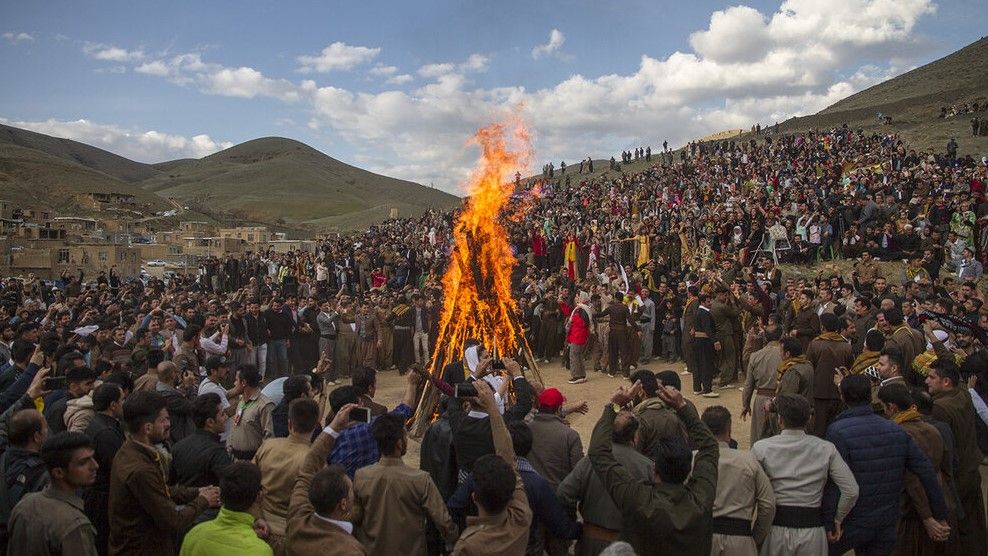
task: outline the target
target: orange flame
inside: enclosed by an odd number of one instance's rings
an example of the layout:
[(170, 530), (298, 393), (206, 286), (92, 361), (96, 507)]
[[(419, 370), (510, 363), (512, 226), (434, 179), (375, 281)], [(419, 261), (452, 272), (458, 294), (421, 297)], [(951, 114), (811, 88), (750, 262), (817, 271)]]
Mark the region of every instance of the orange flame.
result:
[(514, 186), (511, 178), (516, 170), (528, 164), (531, 152), (530, 137), (523, 123), (516, 119), (508, 124), (496, 123), (479, 130), (471, 140), (482, 148), (482, 157), (471, 178), (468, 190), (470, 196), (465, 208), (458, 218), (453, 232), (454, 246), (449, 265), (443, 279), (444, 298), (436, 347), (433, 356), (433, 373), (439, 373), (446, 364), (462, 359), (465, 340), (473, 338), (480, 341), (489, 350), (505, 356), (513, 356), (523, 348), (527, 349), (519, 322), (515, 315), (516, 306), (511, 294), (510, 276), (516, 262), (510, 251), (507, 232), (500, 221), (510, 201)]

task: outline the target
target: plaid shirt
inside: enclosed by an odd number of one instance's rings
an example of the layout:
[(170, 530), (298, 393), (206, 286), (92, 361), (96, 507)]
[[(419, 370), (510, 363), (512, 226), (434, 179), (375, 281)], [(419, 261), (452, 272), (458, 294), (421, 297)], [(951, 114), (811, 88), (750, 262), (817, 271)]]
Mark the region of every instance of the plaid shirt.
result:
[[(336, 440), (334, 447), (328, 458), (329, 464), (341, 465), (352, 479), (358, 469), (377, 463), (380, 458), (378, 447), (372, 434), (370, 424), (364, 423), (359, 423), (344, 430)], [(411, 419), (414, 411), (404, 403), (400, 403), (390, 414), (396, 415), (405, 420)], [(375, 421), (377, 417), (372, 417), (371, 424)]]

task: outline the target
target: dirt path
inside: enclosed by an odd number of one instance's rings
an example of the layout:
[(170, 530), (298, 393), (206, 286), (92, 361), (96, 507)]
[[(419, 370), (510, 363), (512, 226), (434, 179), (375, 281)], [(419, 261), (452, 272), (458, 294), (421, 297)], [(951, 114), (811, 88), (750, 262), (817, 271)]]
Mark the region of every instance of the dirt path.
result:
[[(572, 427), (580, 433), (585, 449), (589, 442), (591, 431), (607, 401), (615, 389), (622, 384), (623, 379), (609, 377), (605, 374), (595, 373), (588, 374), (588, 383), (577, 385), (566, 384), (570, 373), (557, 362), (539, 367), (548, 386), (558, 388), (570, 402), (586, 400), (591, 408), (587, 415), (573, 414), (568, 419)], [(696, 396), (692, 392), (691, 375), (681, 376), (683, 383), (683, 390), (687, 397), (696, 404), (698, 411), (702, 413), (705, 408), (715, 405), (725, 406), (732, 413), (734, 424), (733, 436), (743, 448), (749, 448), (749, 423), (740, 421), (741, 391), (737, 388), (718, 390), (720, 398), (712, 399)], [(378, 373), (378, 385), (376, 401), (392, 408), (399, 400), (404, 390), (406, 380), (394, 371)], [(656, 372), (668, 369), (674, 370), (678, 373), (685, 369), (682, 363), (671, 364), (653, 360), (652, 364), (644, 367)], [(408, 462), (419, 462), (419, 443), (414, 441), (410, 443), (407, 458)]]

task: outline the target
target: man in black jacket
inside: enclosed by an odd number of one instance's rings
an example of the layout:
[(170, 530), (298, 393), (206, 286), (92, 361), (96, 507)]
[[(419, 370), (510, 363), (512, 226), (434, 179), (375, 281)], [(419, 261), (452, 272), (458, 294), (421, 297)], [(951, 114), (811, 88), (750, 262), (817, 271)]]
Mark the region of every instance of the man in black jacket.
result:
[[(458, 467), (458, 477), (461, 482), (472, 471), (474, 462), (483, 455), (495, 453), (488, 415), (470, 402), (465, 408), (465, 399), (450, 398), (448, 408), (448, 415), (452, 433), (454, 450)], [(504, 410), (504, 418), (506, 422), (524, 419), (531, 410), (533, 401), (533, 391), (531, 386), (523, 375), (519, 364), (508, 358), (503, 358), (504, 365), (514, 386), (516, 397), (516, 404)], [(489, 355), (482, 351), (477, 374), (482, 376), (491, 363)], [(477, 379), (472, 375), (465, 380), (472, 383)]]
[(262, 377), (273, 378), (288, 375), (290, 370), (288, 352), (289, 343), (295, 330), (295, 323), (291, 315), (283, 309), (282, 301), (274, 299), (265, 314), (267, 321), (269, 333), (268, 348), (268, 373), (262, 373)]
[(228, 417), (223, 409), (220, 397), (214, 393), (206, 393), (196, 398), (192, 403), (193, 415), (196, 427), (195, 432), (173, 446), (170, 478), (182, 486), (201, 487), (218, 484), (224, 471), (233, 461), (220, 440), (220, 435), (224, 430)]
[(93, 408), (96, 416), (84, 432), (93, 442), (94, 456), (98, 464), (96, 482), (82, 494), (86, 513), (96, 530), (96, 545), (99, 554), (106, 554), (108, 549), (109, 529), (109, 518), (108, 509), (110, 477), (113, 459), (126, 439), (120, 422), (125, 394), (120, 385), (113, 383), (105, 383), (93, 392)]
[(170, 441), (176, 443), (192, 433), (195, 429), (192, 404), (187, 393), (195, 384), (195, 377), (190, 371), (186, 371), (181, 378), (181, 385), (179, 385), (178, 368), (171, 362), (163, 362), (158, 369), (158, 382), (155, 387), (157, 392), (165, 398), (170, 421)]
[(51, 434), (65, 431), (67, 427), (64, 419), (68, 401), (86, 396), (93, 390), (96, 374), (87, 367), (69, 368), (65, 374), (67, 385), (65, 396), (45, 408), (45, 414)]

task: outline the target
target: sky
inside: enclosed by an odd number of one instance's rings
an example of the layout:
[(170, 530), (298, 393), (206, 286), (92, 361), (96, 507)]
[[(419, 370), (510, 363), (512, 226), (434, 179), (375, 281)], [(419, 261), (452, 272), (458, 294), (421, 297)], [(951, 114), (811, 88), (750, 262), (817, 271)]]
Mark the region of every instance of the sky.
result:
[(241, 0), (146, 2), (130, 0), (23, 1), (0, 0), (0, 122), (84, 142), (145, 163), (202, 156), (257, 137), (280, 136), (296, 139), (349, 164), (460, 194), (479, 151), (468, 140), (477, 128), (520, 114), (533, 134), (532, 171), (548, 161), (576, 164), (585, 157), (606, 158), (637, 146), (678, 145), (709, 134), (816, 112), (844, 97), (956, 50), (980, 38), (988, 6), (983, 0), (820, 0), (750, 1), (746, 3), (590, 0), (370, 2)]

